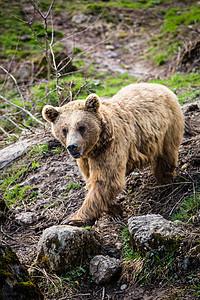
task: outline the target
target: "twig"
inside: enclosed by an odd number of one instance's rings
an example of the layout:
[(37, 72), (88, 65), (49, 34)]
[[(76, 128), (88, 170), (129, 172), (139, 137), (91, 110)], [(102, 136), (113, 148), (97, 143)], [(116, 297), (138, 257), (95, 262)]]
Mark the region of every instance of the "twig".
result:
[(8, 237), (9, 238), (14, 241), (16, 240), (11, 236), (7, 234), (3, 231), (3, 226), (1, 224), (1, 230), (0, 230), (4, 236)]
[(176, 203), (171, 210), (169, 214), (169, 217), (171, 215), (174, 210), (177, 206), (183, 199), (188, 193), (187, 191), (184, 195), (181, 195), (183, 196), (179, 199), (180, 200), (176, 202)]
[(102, 13), (96, 18), (98, 19), (95, 19), (93, 23), (90, 24), (92, 25), (90, 25), (85, 29), (76, 33), (74, 33), (65, 38), (64, 38), (59, 41), (58, 41), (51, 46), (53, 47), (57, 45), (57, 44), (61, 42), (76, 36), (79, 35), (81, 35), (87, 31), (91, 28), (92, 28), (95, 23), (101, 18), (102, 14)]
[(102, 41), (99, 42), (85, 50), (80, 53), (74, 57), (72, 58), (71, 56), (68, 62), (57, 71), (60, 73), (72, 60), (73, 59), (77, 59), (77, 58), (91, 50), (97, 46), (104, 43), (109, 40), (110, 40), (113, 35), (110, 36)]
[(75, 100), (80, 92), (81, 92), (82, 88), (84, 88), (88, 83), (86, 80), (85, 84), (82, 85), (79, 89), (77, 93), (75, 94), (74, 99)]
[(21, 97), (23, 105), (23, 107), (25, 107), (25, 103), (24, 98), (22, 94), (18, 84), (14, 76), (7, 71), (4, 67), (0, 65), (0, 68), (8, 75), (12, 78), (14, 82)]
[[(76, 294), (69, 297), (67, 298), (70, 299), (77, 297), (87, 296), (91, 296), (91, 293), (82, 294), (80, 293), (81, 294)], [(65, 299), (65, 298), (64, 297), (64, 299)]]
[(6, 135), (10, 138), (12, 138), (10, 134), (8, 133), (0, 126), (0, 130)]
[(22, 131), (23, 131), (23, 127), (22, 129), (19, 125), (18, 127), (18, 124), (17, 124), (11, 119), (6, 116), (5, 117), (5, 118), (19, 129)]
[(102, 298), (100, 299), (104, 300), (105, 298), (105, 287), (103, 287), (102, 296)]
[(30, 117), (38, 123), (44, 126), (44, 123), (43, 122), (39, 120), (27, 110), (23, 107), (21, 107), (11, 102), (5, 98), (1, 95), (0, 94), (0, 98), (4, 100), (4, 101), (17, 108), (20, 109), (30, 116)]

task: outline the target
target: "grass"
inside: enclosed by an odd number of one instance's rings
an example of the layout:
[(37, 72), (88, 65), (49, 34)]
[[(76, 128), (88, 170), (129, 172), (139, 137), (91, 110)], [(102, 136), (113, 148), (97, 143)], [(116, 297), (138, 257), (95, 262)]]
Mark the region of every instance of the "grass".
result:
[[(160, 29), (158, 34), (149, 39), (150, 46), (144, 58), (146, 57), (150, 58), (155, 61), (158, 66), (170, 61), (171, 61), (174, 56), (177, 55), (178, 49), (183, 47), (185, 42), (195, 39), (195, 37), (192, 37), (191, 32), (192, 27), (195, 27), (200, 21), (200, 7), (197, 3), (193, 5), (181, 8), (177, 8), (173, 7), (168, 10), (162, 9), (162, 13), (164, 17), (163, 21), (159, 24)], [(189, 36), (192, 39), (188, 39)]]
[(163, 84), (169, 87), (172, 91), (178, 95), (179, 100), (180, 104), (183, 104), (189, 101), (195, 100), (199, 99), (200, 95), (200, 92), (198, 87), (200, 84), (200, 79), (199, 72), (195, 72), (197, 73), (190, 73), (186, 74), (176, 73), (170, 77), (166, 79), (160, 80), (161, 79), (152, 80), (151, 82), (162, 84)]
[(193, 221), (193, 218), (197, 217), (198, 213), (199, 215), (200, 203), (200, 192), (196, 192), (196, 197), (193, 195), (184, 198), (184, 199), (180, 204), (177, 210), (173, 215), (171, 219), (174, 221), (175, 220), (179, 220), (183, 222), (188, 222)]
[[(41, 48), (38, 43), (39, 40), (41, 46), (45, 48), (45, 40), (46, 32), (45, 34), (44, 24), (35, 21), (32, 25), (32, 31), (26, 22), (25, 14), (24, 14), (23, 10), (16, 1), (11, 1), (11, 5), (1, 0), (0, 3), (1, 7), (0, 12), (0, 25), (1, 29), (0, 42), (0, 49), (1, 47), (0, 55), (0, 59), (5, 60), (15, 57), (22, 60), (31, 56), (41, 53)], [(61, 31), (54, 30), (54, 38), (62, 38), (63, 35)], [(47, 34), (50, 41), (52, 34), (52, 29), (47, 27)]]
[(164, 33), (170, 33), (174, 36), (176, 36), (180, 27), (180, 26), (184, 26), (193, 24), (198, 23), (200, 22), (200, 6), (197, 4), (195, 4), (191, 6), (186, 8), (181, 9), (177, 8), (171, 8), (170, 10), (166, 12), (165, 17), (165, 21), (161, 31)]
[(69, 182), (71, 183), (68, 183), (66, 188), (68, 192), (69, 191), (73, 189), (78, 189), (82, 186), (81, 185), (73, 182)]
[(48, 149), (48, 144), (43, 145), (37, 145), (32, 148), (18, 164), (16, 164), (9, 168), (3, 171), (0, 177), (0, 185), (1, 195), (4, 200), (9, 208), (16, 204), (20, 206), (23, 202), (28, 203), (36, 198), (38, 194), (38, 190), (33, 187), (28, 185), (20, 185), (26, 178), (28, 174), (32, 173), (39, 167), (41, 158), (47, 153)]

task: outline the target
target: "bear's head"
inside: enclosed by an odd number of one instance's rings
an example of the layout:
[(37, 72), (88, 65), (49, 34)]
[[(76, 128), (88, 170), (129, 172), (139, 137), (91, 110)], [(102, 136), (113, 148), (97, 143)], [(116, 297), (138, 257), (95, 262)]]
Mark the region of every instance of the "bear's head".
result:
[(106, 142), (110, 141), (112, 134), (112, 127), (110, 123), (106, 120), (104, 116), (100, 111), (100, 100), (97, 94), (90, 94), (86, 100), (79, 100), (73, 101), (61, 107), (54, 107), (50, 105), (45, 105), (42, 111), (43, 118), (52, 124), (52, 131), (55, 137), (67, 148), (69, 152), (74, 158), (78, 158), (82, 156), (86, 156), (90, 153), (95, 149), (96, 149)]

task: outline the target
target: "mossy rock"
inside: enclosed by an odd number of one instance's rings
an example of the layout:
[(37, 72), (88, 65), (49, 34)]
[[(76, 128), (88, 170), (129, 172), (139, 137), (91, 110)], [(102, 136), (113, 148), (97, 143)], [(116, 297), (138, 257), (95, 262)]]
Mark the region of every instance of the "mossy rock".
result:
[(34, 281), (30, 277), (26, 269), (21, 264), (17, 256), (10, 246), (9, 246), (2, 241), (0, 241), (0, 299), (13, 300), (37, 300), (44, 299), (44, 296)]
[(34, 271), (34, 266), (39, 266), (40, 268), (44, 268), (48, 271), (53, 271), (59, 274), (73, 269), (79, 266), (91, 256), (97, 254), (100, 248), (99, 237), (95, 231), (82, 228), (64, 225), (59, 225), (57, 226), (53, 226), (45, 230), (39, 242), (38, 247), (38, 253), (36, 261), (33, 265), (31, 271), (35, 272)]
[[(52, 55), (50, 55), (50, 68), (45, 54), (43, 53), (39, 53), (41, 54), (34, 57), (30, 60), (21, 62), (19, 67), (17, 71), (16, 72), (15, 76), (18, 82), (26, 83), (40, 78), (45, 79), (51, 79), (55, 77), (56, 75), (56, 71), (54, 70), (54, 66), (53, 62)], [(54, 51), (55, 61), (58, 68), (58, 70), (61, 75), (76, 71), (77, 70), (76, 66), (74, 66), (70, 58), (66, 52), (64, 51), (66, 50), (60, 49), (62, 50), (58, 50)]]
[(178, 248), (182, 240), (184, 239), (185, 235), (184, 231), (175, 223), (164, 219), (161, 215), (149, 214), (150, 215), (139, 216), (130, 218), (128, 222), (129, 226), (129, 231), (130, 233), (132, 246), (134, 250), (144, 255), (147, 252), (158, 249), (160, 247), (165, 247), (169, 252), (173, 251)]
[[(58, 51), (54, 51), (55, 62), (57, 67), (58, 67), (58, 71), (60, 70), (59, 74), (66, 74), (70, 72), (76, 71), (77, 69), (73, 64), (70, 58), (67, 53), (63, 50), (56, 50)], [(32, 60), (32, 62), (34, 65), (34, 74), (35, 72), (37, 78), (48, 78), (48, 63), (45, 54), (42, 54), (42, 55), (34, 57)], [(53, 60), (51, 54), (50, 56), (50, 62), (52, 66), (51, 70), (50, 71), (51, 75), (56, 75), (56, 73), (54, 69), (53, 68)], [(58, 66), (59, 64), (59, 68)]]

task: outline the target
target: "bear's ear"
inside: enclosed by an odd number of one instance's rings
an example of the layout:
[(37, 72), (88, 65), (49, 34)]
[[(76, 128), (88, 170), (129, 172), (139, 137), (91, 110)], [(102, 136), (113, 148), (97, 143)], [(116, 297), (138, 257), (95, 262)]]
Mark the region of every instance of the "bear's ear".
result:
[(59, 114), (59, 111), (54, 107), (50, 105), (46, 105), (43, 107), (42, 114), (43, 118), (47, 121), (53, 123), (55, 121)]
[(100, 99), (98, 95), (93, 93), (89, 95), (86, 99), (85, 106), (87, 110), (93, 112), (97, 112), (100, 106)]

